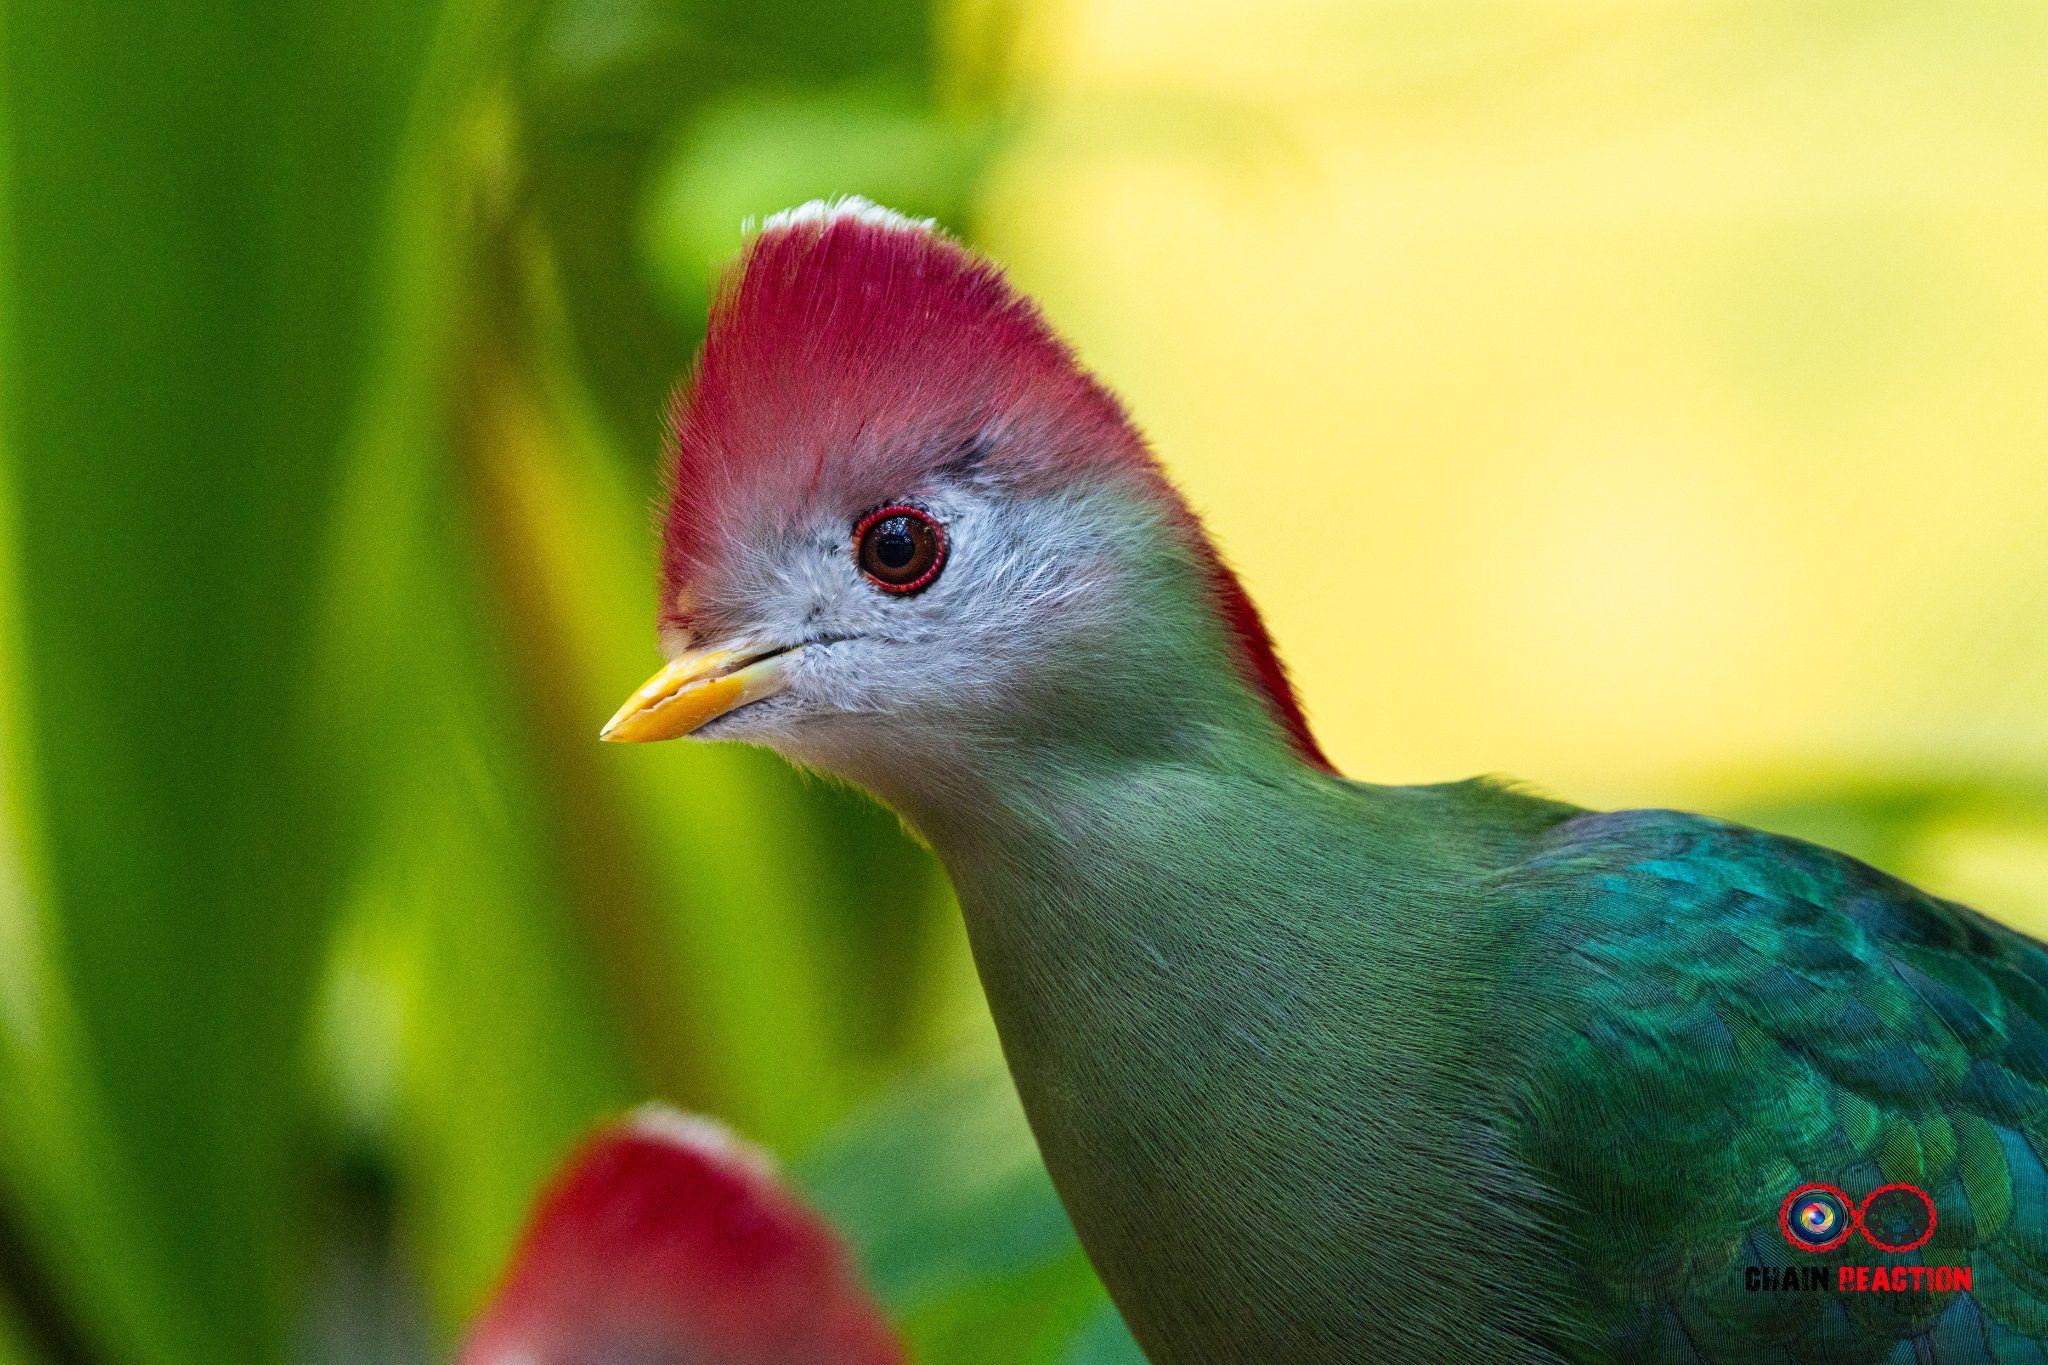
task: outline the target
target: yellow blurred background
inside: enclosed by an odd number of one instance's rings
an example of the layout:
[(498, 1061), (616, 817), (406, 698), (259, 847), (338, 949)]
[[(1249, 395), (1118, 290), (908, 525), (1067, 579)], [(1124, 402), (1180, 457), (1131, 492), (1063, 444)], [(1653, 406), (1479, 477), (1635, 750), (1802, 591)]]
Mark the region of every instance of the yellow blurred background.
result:
[[(2048, 83), (2038, 79), (2048, 13), (2031, 6), (1548, 3), (1175, 5), (1103, 1), (1046, 6), (1022, 43), (1041, 120), (999, 164), (981, 204), (986, 240), (1127, 400), (1265, 608), (1326, 746), (1350, 775), (1400, 783), (1502, 771), (1586, 804), (1736, 807), (1863, 781), (1990, 779), (2039, 790), (2048, 775)], [(2036, 808), (1975, 816), (1925, 850), (1924, 875), (2010, 916), (2048, 927), (2048, 828)]]

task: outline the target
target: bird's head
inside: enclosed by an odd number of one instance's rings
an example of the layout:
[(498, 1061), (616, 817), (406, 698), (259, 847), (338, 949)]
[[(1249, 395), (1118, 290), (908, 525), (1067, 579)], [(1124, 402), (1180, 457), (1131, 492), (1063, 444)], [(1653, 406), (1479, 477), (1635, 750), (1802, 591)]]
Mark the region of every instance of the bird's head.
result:
[(859, 201), (809, 205), (771, 219), (751, 240), (719, 292), (695, 372), (672, 408), (671, 488), (663, 522), (660, 627), (668, 663), (605, 727), (607, 740), (658, 740), (685, 734), (749, 740), (890, 794), (923, 773), (1050, 743), (1132, 754), (1170, 748), (1235, 725), (1326, 768), (1257, 614), (1120, 407), (994, 266), (933, 228)]

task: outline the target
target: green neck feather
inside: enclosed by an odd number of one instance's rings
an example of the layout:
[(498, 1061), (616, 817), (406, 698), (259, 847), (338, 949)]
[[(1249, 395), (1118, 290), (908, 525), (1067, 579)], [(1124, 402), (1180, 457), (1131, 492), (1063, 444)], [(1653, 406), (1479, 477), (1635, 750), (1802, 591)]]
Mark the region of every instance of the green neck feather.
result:
[(1442, 1266), (1444, 1322), (1425, 1305), (1386, 1303), (1387, 1319), (1424, 1334), (1449, 1328), (1456, 1282), (1485, 1271), (1485, 1256), (1453, 1255), (1444, 1228), (1415, 1223), (1418, 1204), (1454, 1224), (1505, 1198), (1493, 1153), (1474, 1148), (1457, 1106), (1463, 1031), (1484, 981), (1485, 963), (1452, 960), (1445, 917), (1459, 914), (1475, 875), (1511, 836), (1452, 832), (1488, 827), (1454, 817), (1460, 789), (1388, 789), (1351, 784), (1306, 765), (1235, 667), (1228, 638), (1173, 539), (1160, 536), (1133, 581), (1141, 591), (1088, 686), (1050, 689), (1043, 711), (1012, 723), (930, 779), (883, 792), (928, 839), (953, 877), (1002, 1044), (1047, 1162), (1092, 1256), (1140, 1339), (1157, 1359), (1313, 1359), (1352, 1333), (1374, 1286), (1314, 1283), (1318, 1275), (1355, 1273), (1362, 1227), (1412, 1276)]

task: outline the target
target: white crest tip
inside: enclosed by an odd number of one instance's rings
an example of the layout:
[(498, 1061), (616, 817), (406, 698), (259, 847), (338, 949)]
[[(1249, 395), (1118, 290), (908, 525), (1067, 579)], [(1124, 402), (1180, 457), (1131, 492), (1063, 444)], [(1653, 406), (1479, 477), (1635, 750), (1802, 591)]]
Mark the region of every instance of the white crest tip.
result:
[(666, 1143), (726, 1165), (736, 1165), (759, 1177), (773, 1177), (776, 1173), (776, 1164), (769, 1154), (740, 1138), (724, 1125), (708, 1117), (683, 1111), (656, 1101), (641, 1105), (627, 1115), (623, 1126), (634, 1135)]
[[(822, 226), (848, 219), (889, 230), (929, 234), (938, 231), (936, 220), (931, 218), (913, 218), (858, 195), (815, 199), (801, 205), (775, 213), (760, 224), (759, 231), (766, 232), (813, 224)], [(753, 225), (750, 219), (743, 229), (751, 234)]]

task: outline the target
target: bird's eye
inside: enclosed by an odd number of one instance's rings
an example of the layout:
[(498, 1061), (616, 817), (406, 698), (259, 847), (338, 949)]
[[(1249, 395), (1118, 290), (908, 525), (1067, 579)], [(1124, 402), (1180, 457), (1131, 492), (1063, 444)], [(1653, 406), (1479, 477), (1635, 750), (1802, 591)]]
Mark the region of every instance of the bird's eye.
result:
[(911, 594), (927, 587), (938, 577), (946, 556), (946, 541), (941, 525), (920, 509), (894, 504), (876, 510), (861, 519), (854, 532), (855, 559), (859, 568), (877, 587), (895, 594)]

